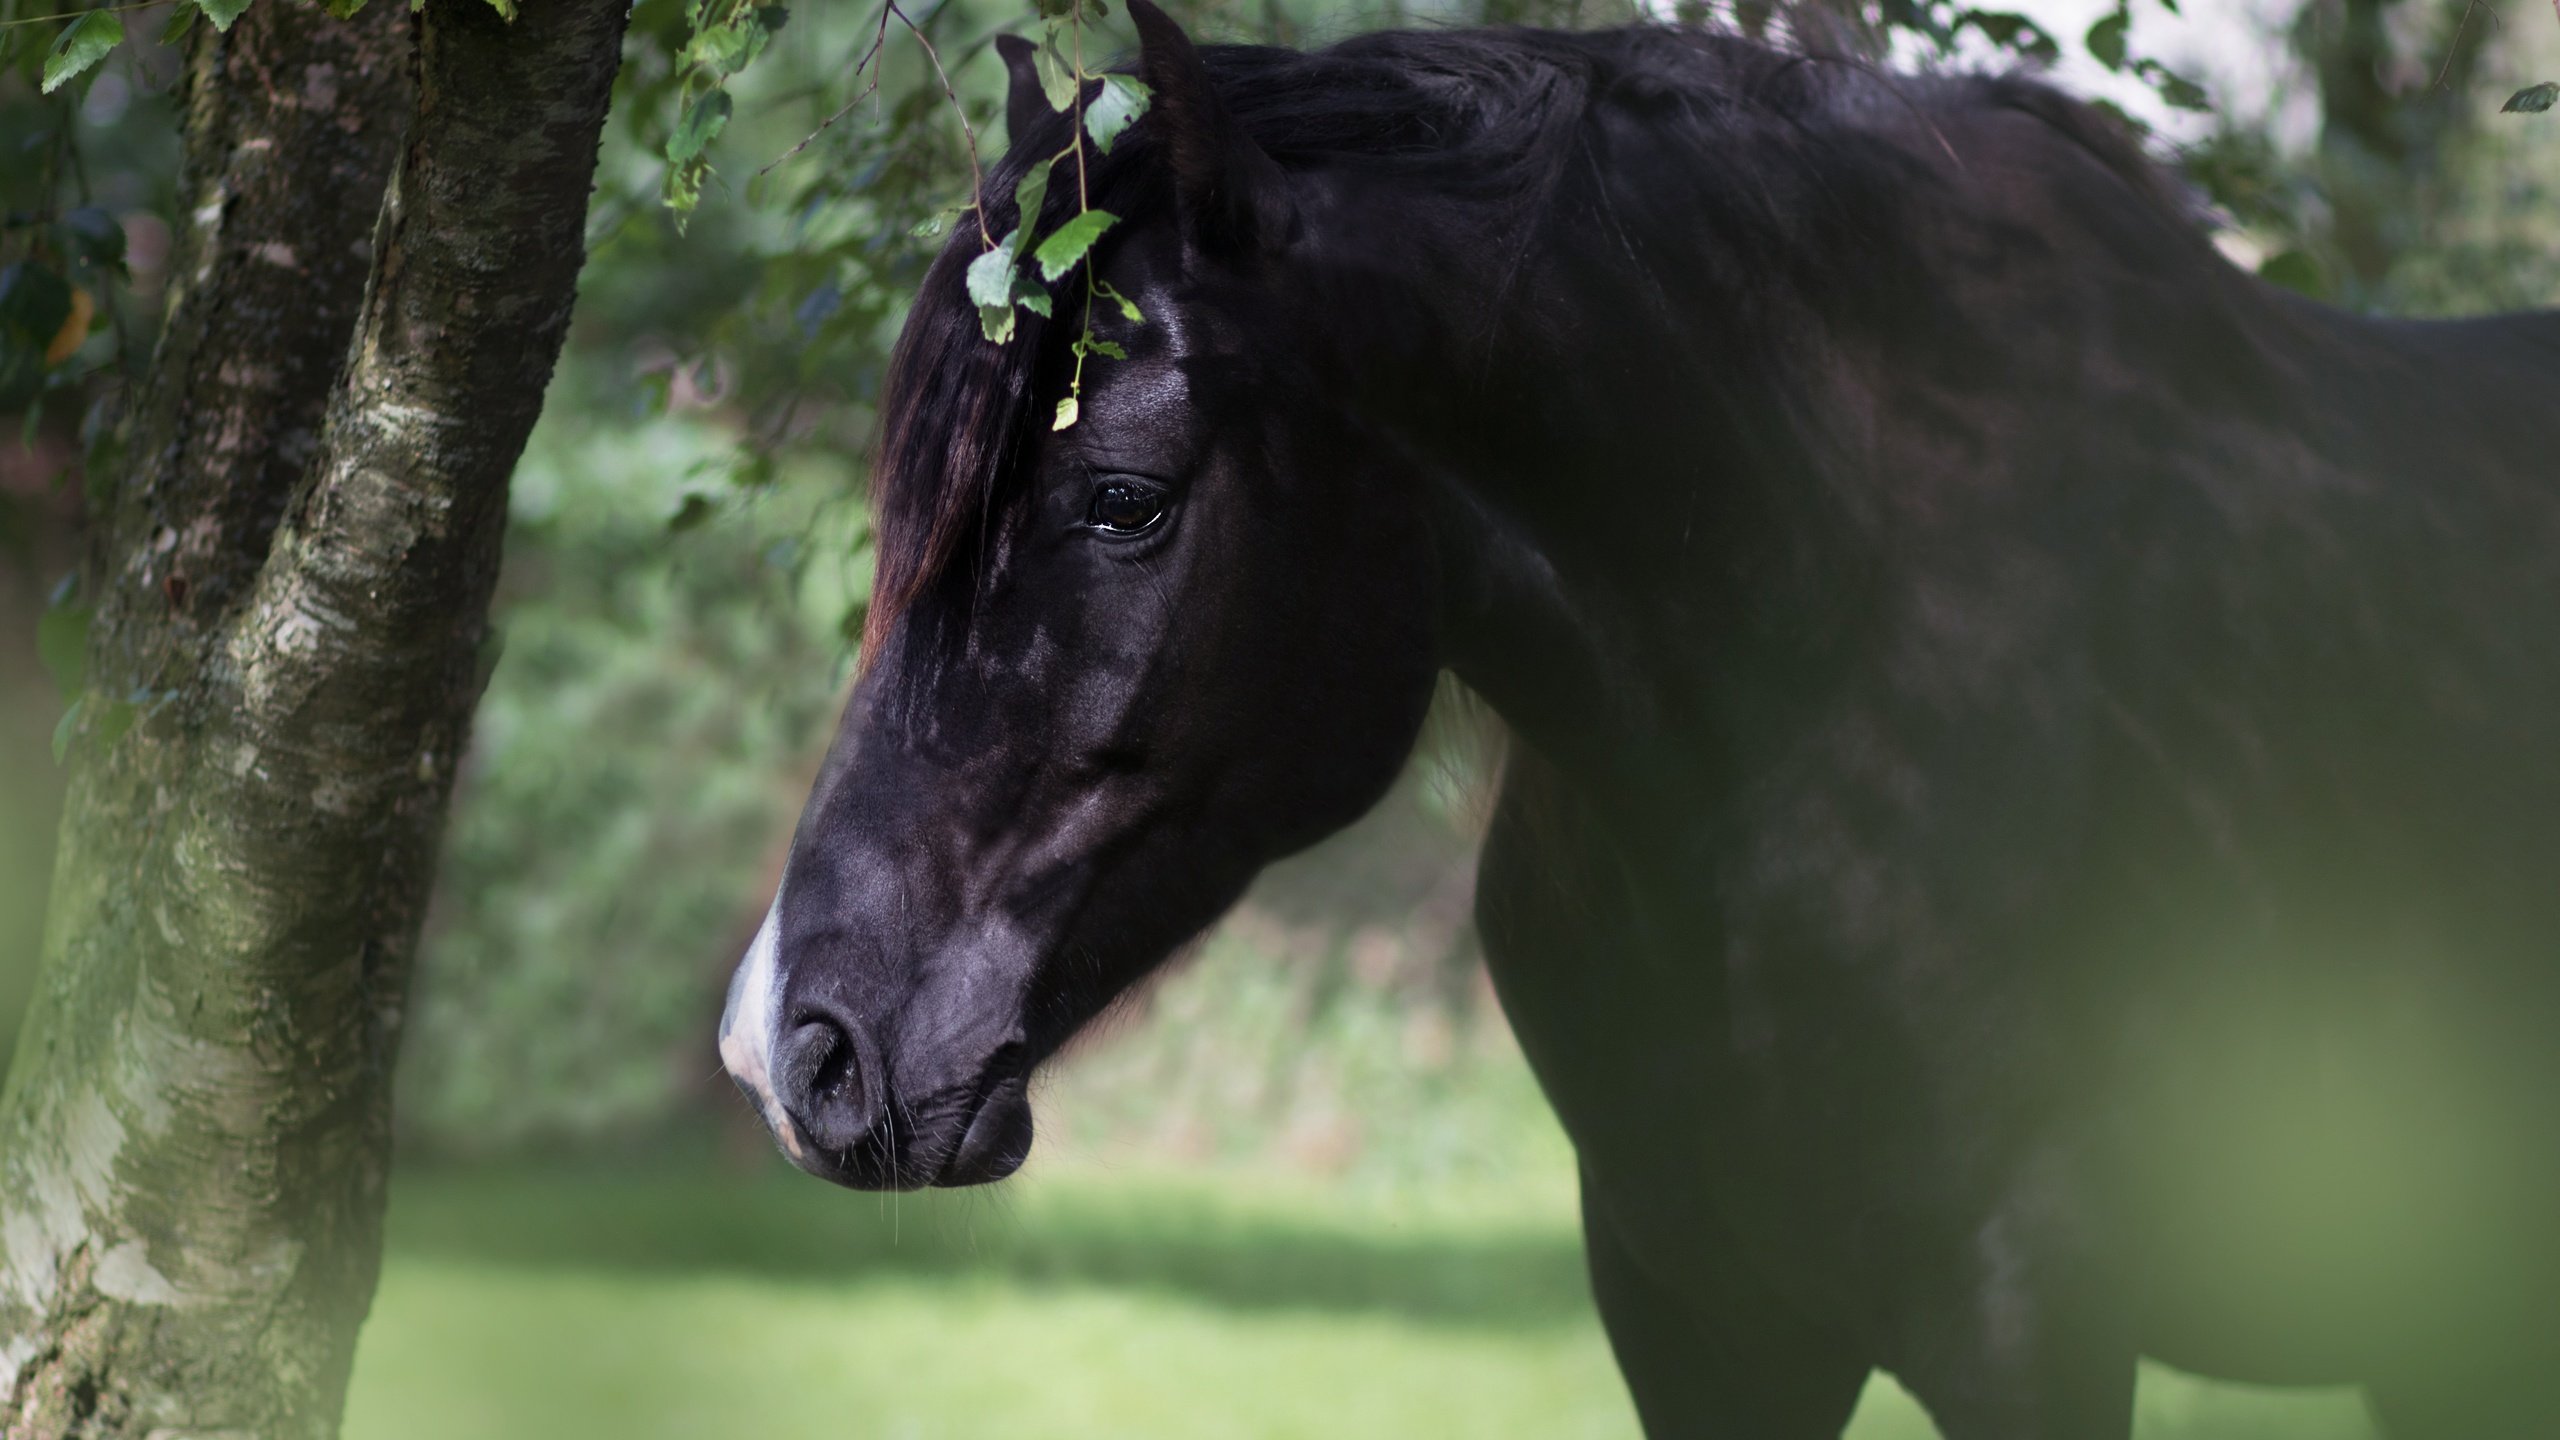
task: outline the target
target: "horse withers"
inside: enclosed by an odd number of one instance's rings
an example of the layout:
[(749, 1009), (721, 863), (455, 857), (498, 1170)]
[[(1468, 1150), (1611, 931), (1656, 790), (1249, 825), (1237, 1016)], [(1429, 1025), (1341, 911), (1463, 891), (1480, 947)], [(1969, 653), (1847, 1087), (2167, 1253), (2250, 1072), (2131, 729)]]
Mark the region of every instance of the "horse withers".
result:
[[(1479, 879), (1479, 922), (1506, 1013), (1579, 1152), (1593, 1290), (1649, 1434), (1791, 1440), (1837, 1436), (1873, 1368), (1894, 1372), (1952, 1440), (2124, 1440), (2138, 1356), (2261, 1382), (2363, 1382), (2396, 1440), (2505, 1440), (2560, 1424), (2560, 316), (2392, 324), (2342, 315), (2269, 288), (2220, 260), (2178, 192), (2096, 113), (2017, 77), (1903, 79), (1699, 31), (1392, 33), (1312, 52), (1194, 46), (1146, 0), (1130, 0), (1154, 107), (1086, 176), (1089, 203), (1123, 218), (1089, 262), (1144, 318), (1095, 311), (1128, 359), (1087, 365), (1079, 421), (1053, 432), (1078, 306), (989, 343), (962, 276), (984, 247), (968, 224), (928, 274), (891, 367), (876, 485), (880, 565), (866, 664), (722, 1023), (722, 1055), (801, 1168), (865, 1189), (980, 1183), (1011, 1174), (1030, 1149), (1026, 1077), (1077, 1029), (1227, 907), (1261, 866), (1351, 821), (1397, 774), (1443, 669), (1501, 714), (1513, 744)], [(1026, 73), (993, 197), (1069, 141)], [(990, 202), (990, 233), (1055, 227), (1075, 201), (1057, 185), (1038, 217)]]

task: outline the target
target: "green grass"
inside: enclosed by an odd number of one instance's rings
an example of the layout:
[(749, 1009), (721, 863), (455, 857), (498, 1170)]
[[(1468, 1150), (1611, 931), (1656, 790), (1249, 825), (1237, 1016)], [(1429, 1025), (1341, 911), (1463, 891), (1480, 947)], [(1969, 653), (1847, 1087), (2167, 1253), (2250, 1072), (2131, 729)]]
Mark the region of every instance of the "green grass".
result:
[[(1463, 1436), (1475, 1440), (1628, 1440), (1636, 1431), (1584, 1293), (1571, 1218), (1552, 1192), (1354, 1190), (1265, 1177), (1055, 1170), (993, 1194), (858, 1198), (788, 1174), (426, 1176), (398, 1188), (385, 1278), (362, 1348), (347, 1423), (350, 1440), (420, 1437), (825, 1437), (829, 1440), (1187, 1440)], [(2141, 1440), (2368, 1440), (2351, 1397), (2268, 1395), (2151, 1373), (2143, 1383)], [(1935, 1432), (1890, 1382), (1878, 1381), (1851, 1432), (1855, 1440), (1924, 1440)]]
[(1176, 1296), (1092, 1288), (1025, 1290), (984, 1278), (942, 1283), (900, 1278), (833, 1291), (732, 1277), (641, 1277), (438, 1267), (391, 1276), (354, 1402), (353, 1437), (818, 1435), (848, 1437), (1312, 1437), (1350, 1434), (1623, 1437), (1632, 1431), (1600, 1344), (1579, 1327), (1477, 1329), (1419, 1325), (1393, 1314), (1288, 1310), (1238, 1311)]

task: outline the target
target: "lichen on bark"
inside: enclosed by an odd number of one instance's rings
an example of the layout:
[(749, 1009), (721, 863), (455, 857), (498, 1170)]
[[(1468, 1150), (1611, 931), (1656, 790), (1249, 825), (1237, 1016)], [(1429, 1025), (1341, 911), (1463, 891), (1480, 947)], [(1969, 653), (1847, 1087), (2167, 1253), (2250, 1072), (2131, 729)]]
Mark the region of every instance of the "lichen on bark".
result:
[(92, 690), (148, 700), (130, 732), (77, 746), (36, 997), (0, 1103), (0, 1435), (331, 1435), (379, 1261), (399, 1012), (456, 757), (466, 740), (511, 471), (538, 412), (574, 298), (588, 191), (627, 11), (615, 0), (551, 0), (506, 23), (484, 0), (432, 0), (422, 12), (378, 2), (347, 24), (306, 5), (256, 5), (226, 36), (200, 26), (190, 55), (183, 223), (167, 333), (130, 411), (121, 470), (101, 479), (90, 562)]

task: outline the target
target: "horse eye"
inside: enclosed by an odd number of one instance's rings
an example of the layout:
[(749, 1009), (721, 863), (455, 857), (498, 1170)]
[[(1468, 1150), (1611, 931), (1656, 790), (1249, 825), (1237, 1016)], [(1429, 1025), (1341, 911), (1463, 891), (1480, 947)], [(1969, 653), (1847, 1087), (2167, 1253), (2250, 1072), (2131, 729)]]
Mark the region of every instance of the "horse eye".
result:
[(1117, 479), (1100, 482), (1094, 490), (1087, 518), (1089, 526), (1113, 535), (1128, 536), (1144, 533), (1159, 523), (1171, 506), (1164, 493), (1150, 486)]

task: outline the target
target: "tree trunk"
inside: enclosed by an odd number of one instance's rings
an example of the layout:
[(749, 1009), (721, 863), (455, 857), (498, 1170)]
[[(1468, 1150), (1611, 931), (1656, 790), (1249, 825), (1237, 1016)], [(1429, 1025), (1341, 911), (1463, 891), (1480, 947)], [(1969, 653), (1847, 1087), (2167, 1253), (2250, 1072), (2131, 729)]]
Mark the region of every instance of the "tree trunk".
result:
[(301, 5), (255, 5), (227, 37), (200, 26), (190, 68), (184, 223), (167, 335), (132, 411), (121, 476), (99, 494), (88, 690), (60, 843), (38, 992), (0, 1104), (0, 1431), (7, 1436), (326, 1436), (336, 1431), (357, 1332), (378, 1268), (388, 1155), (390, 1081), (405, 986), (451, 780), (477, 694), (509, 474), (533, 424), (570, 315), (594, 164), (626, 16), (624, 0), (540, 0), (508, 24), (486, 0), (377, 1), (349, 25)]

